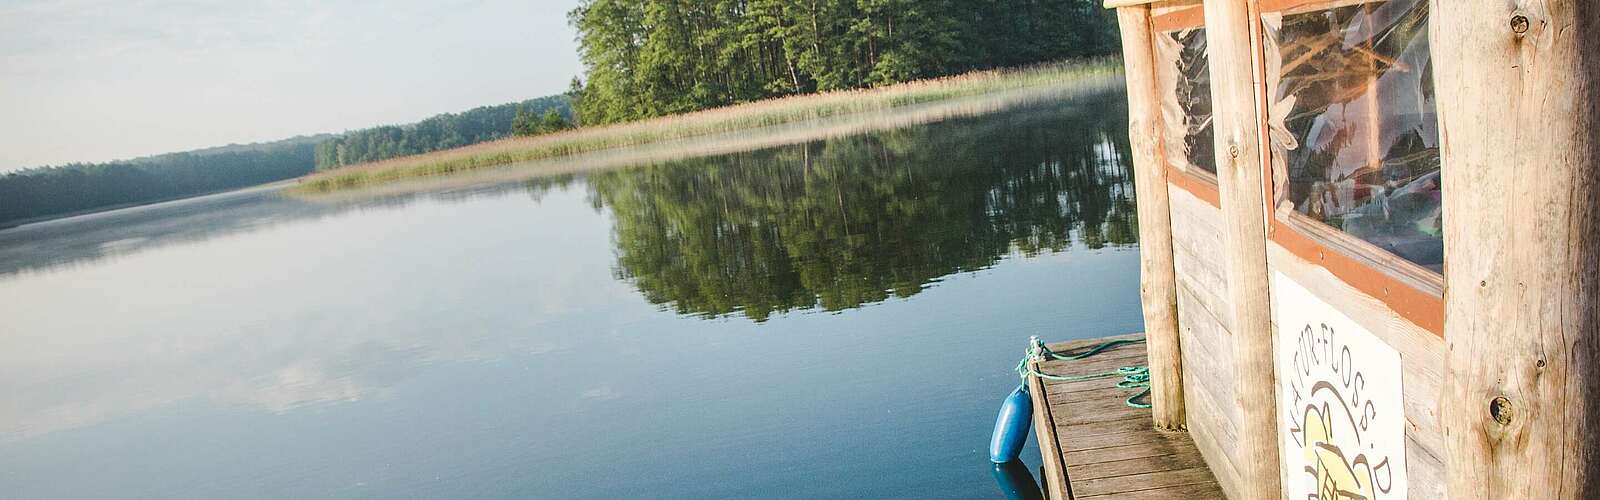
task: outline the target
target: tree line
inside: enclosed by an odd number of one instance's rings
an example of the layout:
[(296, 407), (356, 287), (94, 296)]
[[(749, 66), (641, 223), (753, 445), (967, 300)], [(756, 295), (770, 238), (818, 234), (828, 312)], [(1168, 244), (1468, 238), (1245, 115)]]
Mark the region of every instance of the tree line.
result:
[(553, 95), (516, 103), (480, 107), (464, 112), (437, 115), (412, 124), (381, 126), (347, 132), (316, 145), (316, 170), (322, 170), (355, 164), (364, 163), (458, 147), (505, 138), (517, 133), (528, 135), (545, 131), (541, 126), (549, 126), (543, 121), (553, 116), (564, 121), (568, 113), (568, 98), (564, 95)]
[(274, 142), (231, 146), (102, 163), (79, 163), (49, 167), (32, 168), (0, 175), (0, 227), (27, 220), (119, 206), (146, 203), (250, 186), (301, 176), (311, 172), (315, 145), (330, 135), (298, 137)]
[(513, 129), (519, 115), (533, 124), (527, 133), (541, 133), (565, 126), (571, 114), (566, 95), (556, 95), (515, 103), (482, 107), (464, 112), (438, 115), (413, 124), (367, 128), (339, 134), (304, 136), (272, 142), (228, 146), (100, 163), (80, 163), (24, 169), (0, 174), (0, 228), (31, 220), (198, 195), (268, 183), (303, 176), (318, 169), (421, 153), (503, 138), (520, 131)]
[(578, 32), (579, 51), (587, 74), (575, 106), (584, 124), (609, 123), (684, 112), (778, 96), (881, 85), (981, 69), (1015, 66), (1066, 58), (1110, 54), (1120, 47), (1113, 14), (1094, 0), (584, 0), (568, 17)]

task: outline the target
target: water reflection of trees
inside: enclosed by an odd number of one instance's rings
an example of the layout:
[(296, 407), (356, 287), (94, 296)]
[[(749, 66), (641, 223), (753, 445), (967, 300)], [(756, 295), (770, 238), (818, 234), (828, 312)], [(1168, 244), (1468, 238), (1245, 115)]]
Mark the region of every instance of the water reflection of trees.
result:
[(596, 208), (609, 207), (615, 221), (616, 277), (631, 281), (652, 304), (669, 304), (680, 313), (714, 318), (738, 312), (758, 322), (774, 313), (816, 307), (833, 311), (915, 294), (943, 275), (986, 268), (1013, 251), (1025, 255), (1063, 251), (1075, 245), (1091, 248), (1136, 244), (1137, 229), (1121, 99), (1113, 97), (1100, 106), (1032, 110), (711, 158), (688, 160), (596, 175), (588, 179)]

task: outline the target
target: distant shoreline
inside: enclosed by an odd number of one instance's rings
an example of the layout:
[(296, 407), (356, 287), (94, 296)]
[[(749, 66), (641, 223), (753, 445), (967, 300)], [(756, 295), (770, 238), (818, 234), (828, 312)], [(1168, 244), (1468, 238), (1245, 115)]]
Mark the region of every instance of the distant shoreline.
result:
[(382, 191), (411, 191), (410, 184), (465, 173), (480, 174), (462, 177), (463, 184), (495, 179), (576, 173), (624, 165), (786, 144), (844, 134), (916, 124), (949, 117), (969, 115), (1104, 87), (1111, 78), (1120, 83), (1120, 63), (1115, 59), (1088, 59), (1007, 70), (984, 71), (865, 90), (843, 91), (777, 98), (704, 111), (532, 137), (509, 139), (335, 169), (262, 184), (99, 207), (64, 213), (0, 222), (0, 231), (225, 194), (279, 188), (300, 194), (328, 193), (388, 184), (402, 184)]
[(285, 189), (300, 182), (301, 177), (248, 186), (216, 190), (202, 193), (92, 208), (73, 212), (49, 215), (0, 223), (0, 231), (4, 231), (73, 219), (85, 218), (110, 212), (153, 207), (159, 205), (197, 200), (213, 196), (234, 194), (265, 190)]
[(562, 176), (591, 174), (609, 170), (770, 148), (844, 136), (896, 129), (954, 119), (1022, 109), (1041, 104), (1061, 105), (1081, 98), (1094, 100), (1100, 94), (1121, 90), (1122, 79), (1110, 76), (1095, 81), (1009, 91), (922, 104), (875, 112), (764, 127), (760, 129), (732, 132), (623, 147), (457, 172), (450, 175), (401, 178), (390, 182), (326, 190), (307, 190), (302, 187), (289, 187), (289, 195), (317, 201), (356, 200), (374, 197), (406, 195), (432, 191), (470, 189), (499, 184)]
[[(331, 192), (426, 178), (433, 178), (533, 162), (544, 163), (636, 146), (691, 142), (742, 132), (809, 123), (838, 129), (834, 124), (821, 121), (879, 115), (887, 111), (986, 96), (1065, 93), (1081, 87), (1086, 90), (1103, 87), (1110, 78), (1120, 84), (1121, 66), (1117, 59), (1099, 58), (1005, 70), (976, 72), (950, 77), (911, 82), (865, 90), (843, 91), (779, 98), (610, 126), (586, 128), (532, 137), (509, 139), (313, 173), (291, 190), (305, 194)], [(877, 126), (864, 122), (845, 127), (856, 132), (918, 119), (901, 117)], [(697, 145), (692, 148), (713, 154), (729, 145)], [(971, 110), (954, 109), (941, 112), (946, 116), (975, 113)], [(553, 169), (554, 174), (585, 169), (572, 165)], [(790, 141), (809, 134), (789, 132)], [(649, 160), (662, 155), (656, 154), (633, 159)], [(773, 141), (769, 140), (741, 140), (754, 144)]]

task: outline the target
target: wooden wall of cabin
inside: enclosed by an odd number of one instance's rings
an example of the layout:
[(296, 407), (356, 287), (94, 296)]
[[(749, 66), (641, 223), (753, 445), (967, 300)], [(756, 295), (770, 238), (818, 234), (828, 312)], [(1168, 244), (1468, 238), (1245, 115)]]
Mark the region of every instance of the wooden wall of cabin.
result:
[[(1400, 179), (1408, 161), (1390, 157), (1406, 149), (1381, 132), (1408, 129), (1431, 130), (1431, 107), (1423, 111), (1415, 96), (1432, 95), (1425, 78), (1410, 81), (1419, 87), (1398, 92), (1394, 81), (1380, 88), (1380, 78), (1414, 76), (1427, 67), (1426, 2), (1395, 0), (1381, 3), (1391, 11), (1420, 12), (1422, 17), (1388, 16), (1387, 21), (1421, 19), (1421, 34), (1412, 26), (1384, 26), (1385, 17), (1372, 15), (1374, 2), (1304, 1), (1270, 3), (1255, 14), (1262, 34), (1254, 39), (1265, 85), (1258, 90), (1258, 128), (1262, 130), (1263, 170), (1268, 204), (1267, 275), (1286, 278), (1400, 354), (1400, 400), (1404, 413), (1405, 484), (1408, 498), (1436, 499), (1445, 497), (1444, 437), (1438, 412), (1447, 354), (1442, 334), (1442, 277), (1425, 267), (1435, 255), (1403, 257), (1380, 249), (1335, 227), (1334, 209), (1316, 205), (1306, 186), (1291, 183), (1327, 177), (1322, 172), (1290, 174), (1290, 162), (1305, 169), (1319, 161), (1344, 162), (1327, 168), (1339, 172), (1365, 172), (1369, 165), (1382, 165)], [(1367, 154), (1336, 155), (1338, 145), (1321, 152), (1320, 136), (1299, 136), (1313, 124), (1354, 138), (1345, 143), (1350, 150)], [(1431, 147), (1405, 158), (1434, 158), (1412, 174), (1424, 183), (1439, 170), (1436, 138)], [(1302, 318), (1305, 312), (1284, 309), (1277, 289), (1270, 296), (1274, 342), (1278, 342), (1278, 318)], [(1283, 466), (1281, 479), (1287, 493), (1291, 480), (1304, 482), (1303, 473)], [(1318, 101), (1342, 118), (1315, 121), (1302, 118), (1319, 114)], [(1279, 401), (1279, 432), (1290, 421), (1288, 401)], [(1276, 374), (1275, 393), (1284, 395), (1290, 374)], [(1386, 187), (1366, 178), (1353, 182), (1380, 193)], [(1364, 46), (1351, 39), (1387, 40), (1385, 47)], [(1332, 74), (1347, 75), (1337, 83), (1311, 83)], [(1407, 98), (1384, 99), (1378, 89)], [(1347, 108), (1327, 105), (1340, 99), (1348, 99)], [(1303, 451), (1281, 448), (1280, 456)], [(1292, 36), (1287, 28), (1293, 23), (1299, 30)], [(1347, 18), (1348, 27), (1330, 20)], [(1368, 76), (1351, 80), (1349, 72)], [(1387, 59), (1373, 56), (1388, 49)], [(1402, 47), (1417, 49), (1401, 55)]]
[[(1241, 421), (1235, 390), (1233, 327), (1226, 301), (1228, 293), (1221, 255), (1221, 209), (1189, 189), (1205, 192), (1204, 179), (1178, 179), (1182, 181), (1202, 183), (1197, 187), (1169, 184), (1180, 339), (1188, 429), (1216, 477), (1230, 497), (1237, 498), (1241, 480), (1236, 447)], [(1444, 499), (1443, 439), (1437, 407), (1445, 366), (1445, 346), (1440, 336), (1401, 316), (1382, 301), (1347, 284), (1321, 266), (1304, 260), (1278, 243), (1268, 241), (1268, 271), (1282, 274), (1300, 284), (1396, 349), (1402, 356), (1402, 391), (1406, 420), (1408, 497), (1416, 499)], [(1275, 300), (1272, 304), (1275, 318), (1279, 308)], [(1282, 471), (1286, 482), (1290, 472)]]
[(1240, 414), (1234, 391), (1232, 323), (1226, 301), (1228, 291), (1221, 256), (1221, 213), (1219, 208), (1180, 186), (1169, 184), (1173, 241), (1173, 259), (1176, 278), (1181, 355), (1183, 359), (1185, 403), (1189, 432), (1225, 492), (1232, 498), (1238, 498), (1242, 483), (1235, 446), (1238, 441)]
[[(1244, 426), (1238, 385), (1251, 378), (1235, 372), (1237, 352), (1223, 237), (1227, 226), (1220, 209), (1214, 168), (1206, 159), (1211, 151), (1201, 149), (1213, 139), (1209, 124), (1211, 99), (1205, 57), (1205, 37), (1197, 0), (1158, 2), (1151, 6), (1155, 80), (1162, 103), (1163, 143), (1160, 159), (1167, 171), (1180, 352), (1183, 368), (1183, 390), (1188, 429), (1220, 484), (1230, 497), (1239, 498), (1248, 493), (1240, 445)], [(1418, 325), (1414, 318), (1396, 313), (1388, 304), (1269, 238), (1266, 259), (1268, 275), (1279, 273), (1298, 284), (1400, 352), (1408, 493), (1411, 498), (1444, 498), (1443, 438), (1437, 410), (1445, 363), (1445, 346), (1438, 333)], [(1291, 472), (1279, 469), (1281, 481), (1289, 485)], [(1271, 302), (1273, 318), (1280, 312), (1276, 301)], [(1273, 224), (1273, 231), (1288, 230), (1280, 224)], [(1275, 443), (1280, 429), (1271, 429)], [(1301, 451), (1278, 449), (1280, 454)], [(1275, 323), (1270, 337), (1277, 339)]]
[[(1232, 321), (1225, 302), (1228, 292), (1221, 255), (1221, 209), (1189, 189), (1206, 192), (1202, 183), (1198, 188), (1169, 184), (1179, 326), (1188, 429), (1213, 472), (1229, 496), (1237, 498), (1241, 481), (1237, 451), (1240, 416), (1234, 389), (1238, 377), (1234, 374)], [(1350, 286), (1321, 266), (1296, 256), (1282, 245), (1268, 241), (1268, 267), (1271, 272), (1280, 273), (1300, 284), (1396, 349), (1402, 356), (1402, 389), (1406, 420), (1408, 497), (1416, 499), (1444, 499), (1443, 437), (1439, 422), (1438, 402), (1445, 366), (1445, 347), (1441, 337), (1400, 316), (1382, 301)], [(1279, 312), (1276, 301), (1272, 302), (1273, 312)], [(1201, 179), (1179, 179), (1203, 183)], [(1282, 471), (1286, 482), (1290, 472)]]
[[(1305, 290), (1279, 294), (1275, 290), (1267, 299), (1274, 323), (1269, 326), (1272, 342), (1279, 342), (1277, 317), (1296, 318), (1293, 305), (1285, 306), (1279, 300), (1306, 304), (1308, 309), (1322, 310), (1322, 303), (1399, 354), (1400, 400), (1405, 415), (1403, 420), (1404, 453), (1406, 458), (1406, 491), (1410, 498), (1445, 498), (1448, 479), (1458, 493), (1519, 491), (1521, 494), (1555, 495), (1565, 490), (1561, 481), (1581, 476), (1561, 471), (1530, 472), (1515, 478), (1480, 477), (1490, 463), (1504, 469), (1507, 463), (1516, 463), (1522, 460), (1534, 461), (1533, 467), (1563, 453), (1583, 446), (1572, 443), (1573, 438), (1559, 435), (1567, 429), (1550, 426), (1550, 421), (1561, 425), (1564, 421), (1550, 420), (1536, 437), (1519, 436), (1515, 442), (1501, 443), (1506, 450), (1490, 449), (1499, 455), (1462, 458), (1463, 452), (1485, 454), (1481, 434), (1498, 435), (1480, 428), (1493, 423), (1482, 423), (1482, 405), (1459, 397), (1465, 388), (1479, 391), (1473, 394), (1509, 394), (1514, 396), (1534, 397), (1536, 391), (1514, 384), (1523, 382), (1514, 375), (1500, 375), (1507, 365), (1538, 358), (1537, 366), (1544, 367), (1544, 352), (1524, 352), (1519, 359), (1494, 351), (1496, 358), (1480, 363), (1469, 358), (1488, 349), (1509, 347), (1523, 352), (1549, 347), (1539, 345), (1535, 333), (1548, 336), (1555, 334), (1543, 331), (1507, 331), (1510, 342), (1499, 337), (1500, 331), (1492, 331), (1497, 337), (1468, 339), (1466, 347), (1456, 352), (1452, 362), (1444, 340), (1443, 277), (1439, 275), (1442, 265), (1442, 251), (1432, 261), (1419, 254), (1403, 255), (1398, 246), (1390, 245), (1394, 255), (1356, 240), (1353, 252), (1350, 245), (1350, 234), (1343, 234), (1333, 226), (1339, 215), (1330, 216), (1316, 196), (1307, 197), (1306, 186), (1290, 189), (1300, 189), (1298, 201), (1309, 204), (1294, 214), (1294, 206), (1284, 206), (1284, 184), (1273, 184), (1274, 174), (1281, 180), (1291, 176), (1284, 175), (1283, 159), (1286, 148), (1272, 140), (1290, 137), (1283, 122), (1312, 115), (1303, 112), (1288, 112), (1295, 101), (1279, 95), (1279, 77), (1292, 71), (1291, 68), (1307, 62), (1337, 63), (1341, 61), (1337, 54), (1304, 53), (1305, 51), (1348, 50), (1349, 43), (1301, 44), (1293, 48), (1303, 53), (1293, 56), (1278, 51), (1276, 31), (1285, 19), (1273, 14), (1320, 13), (1322, 10), (1344, 8), (1347, 14), (1375, 3), (1361, 0), (1250, 0), (1242, 4), (1248, 6), (1253, 63), (1259, 66), (1255, 75), (1261, 78), (1253, 104), (1259, 113), (1254, 123), (1236, 116), (1218, 121), (1234, 128), (1231, 135), (1236, 138), (1241, 125), (1253, 125), (1261, 130), (1260, 145), (1262, 169), (1266, 174), (1262, 191), (1267, 195), (1267, 203), (1273, 203), (1272, 209), (1262, 206), (1262, 215), (1267, 219), (1264, 263), (1270, 281), (1282, 276), (1284, 285)], [(1236, 373), (1242, 345), (1260, 346), (1250, 341), (1263, 333), (1259, 324), (1239, 324), (1231, 317), (1239, 303), (1258, 303), (1260, 301), (1240, 302), (1229, 299), (1249, 289), (1228, 290), (1228, 275), (1238, 276), (1240, 268), (1225, 268), (1229, 259), (1253, 267), (1260, 260), (1238, 259), (1226, 247), (1239, 248), (1239, 230), (1230, 235), (1232, 245), (1224, 245), (1223, 236), (1229, 228), (1248, 227), (1243, 223), (1230, 227), (1218, 207), (1216, 180), (1202, 175), (1188, 175), (1195, 172), (1183, 172), (1201, 165), (1183, 160), (1199, 151), (1196, 147), (1209, 142), (1199, 139), (1194, 123), (1210, 123), (1209, 107), (1204, 121), (1184, 118), (1193, 115), (1191, 107), (1180, 107), (1183, 98), (1164, 103), (1168, 106), (1157, 119), (1164, 122), (1166, 148), (1161, 151), (1167, 172), (1184, 405), (1187, 407), (1187, 426), (1202, 454), (1229, 497), (1251, 496), (1253, 499), (1270, 495), (1245, 483), (1241, 471), (1248, 471), (1261, 462), (1241, 463), (1241, 457), (1246, 454), (1241, 443), (1245, 437), (1257, 437), (1269, 431), (1277, 438), (1280, 428), (1264, 429), (1269, 423), (1253, 415), (1253, 428), (1247, 430), (1240, 401), (1245, 389), (1259, 388), (1259, 384), (1242, 389), (1241, 383), (1252, 378), (1248, 373)], [(1483, 229), (1474, 229), (1469, 219), (1458, 218), (1453, 255), (1458, 260), (1453, 270), (1447, 270), (1459, 279), (1463, 274), (1473, 278), (1467, 281), (1485, 289), (1502, 286), (1498, 296), (1480, 290), (1473, 296), (1456, 295), (1451, 304), (1480, 305), (1473, 300), (1497, 300), (1523, 309), (1507, 306), (1504, 309), (1536, 316), (1550, 308), (1540, 309), (1537, 304), (1569, 304), (1591, 299), (1585, 297), (1573, 298), (1562, 294), (1570, 294), (1572, 288), (1553, 286), (1526, 294), (1521, 280), (1535, 272), (1528, 262), (1545, 262), (1549, 267), (1573, 264), (1569, 261), (1559, 261), (1566, 254), (1539, 246), (1558, 248), (1565, 240), (1528, 243), (1526, 247), (1517, 247), (1523, 254), (1508, 251), (1500, 254), (1504, 242), (1490, 242), (1491, 251), (1481, 251), (1483, 255), (1473, 255), (1473, 243), (1463, 243), (1460, 234), (1494, 233)], [(1530, 162), (1483, 160), (1520, 155), (1539, 158), (1531, 163), (1544, 162), (1544, 157), (1558, 151), (1557, 146), (1548, 146), (1543, 141), (1526, 148), (1506, 148), (1476, 144), (1458, 145), (1454, 156), (1447, 152), (1443, 156), (1457, 161), (1457, 169), (1463, 162), (1480, 161), (1479, 169), (1496, 168), (1496, 173), (1507, 177), (1518, 165)], [(1185, 32), (1185, 38), (1160, 39), (1161, 34), (1189, 26), (1199, 28), (1192, 8), (1201, 4), (1195, 0), (1155, 2), (1148, 7), (1155, 20), (1148, 23), (1158, 42), (1175, 42), (1164, 45), (1168, 49), (1183, 49), (1186, 43), (1191, 50), (1195, 39), (1193, 30)], [(1472, 321), (1473, 315), (1483, 315), (1482, 308), (1454, 308), (1457, 319), (1449, 329), (1455, 332), (1451, 342), (1459, 348), (1460, 335), (1487, 324), (1489, 330), (1547, 329), (1563, 335), (1577, 328), (1592, 328), (1591, 324), (1574, 326), (1566, 324), (1513, 325), (1517, 318), (1490, 318), (1492, 321)], [(1455, 25), (1445, 24), (1458, 32), (1470, 31), (1475, 43), (1496, 49), (1507, 43), (1505, 40), (1520, 40), (1529, 26), (1545, 26), (1539, 23), (1530, 23), (1521, 15), (1512, 18), (1511, 34), (1484, 33), (1479, 25), (1454, 18)], [(1425, 117), (1427, 120), (1433, 120), (1430, 110), (1419, 113), (1415, 109), (1397, 108), (1385, 112), (1374, 98), (1372, 103), (1350, 101), (1341, 103), (1351, 105), (1343, 109), (1347, 116), (1392, 119), (1404, 116), (1406, 120)], [(1365, 165), (1382, 164), (1387, 167), (1397, 164), (1383, 155), (1395, 153), (1395, 145), (1380, 143), (1378, 131), (1395, 127), (1355, 126), (1351, 130), (1368, 134), (1350, 144), (1363, 144), (1371, 150), (1365, 159)], [(1464, 79), (1453, 78), (1444, 87), (1454, 90), (1457, 107), (1452, 109), (1463, 116), (1475, 116), (1471, 105), (1484, 100), (1480, 89)], [(1560, 98), (1547, 100), (1542, 94), (1535, 100), (1541, 109), (1555, 109), (1582, 101), (1582, 95), (1570, 86), (1569, 82), (1530, 87), (1528, 93), (1544, 92), (1547, 86), (1564, 91), (1556, 95)], [(1174, 60), (1157, 55), (1157, 64), (1142, 76), (1160, 81), (1162, 92), (1172, 92), (1174, 77), (1188, 78), (1193, 84), (1195, 75), (1206, 75), (1206, 71), (1189, 74), (1159, 63)], [(1390, 64), (1403, 72), (1429, 67), (1427, 61), (1403, 60), (1402, 56), (1385, 59), (1374, 56), (1366, 62), (1366, 72), (1379, 71)], [(1556, 353), (1565, 355), (1579, 349), (1591, 349), (1572, 359), (1557, 358), (1581, 369), (1580, 360), (1593, 358), (1592, 344), (1557, 345)], [(1457, 120), (1456, 127), (1473, 130), (1470, 135), (1485, 140), (1475, 142), (1489, 143), (1505, 137), (1475, 128), (1483, 120)], [(1499, 270), (1491, 265), (1509, 261), (1530, 267), (1514, 277), (1491, 276), (1485, 270)], [(1547, 190), (1535, 194), (1556, 196), (1566, 194), (1566, 178), (1550, 181), (1536, 186)], [(1416, 172), (1396, 176), (1385, 170), (1384, 174), (1407, 182), (1425, 180), (1431, 174), (1436, 180), (1441, 163), (1434, 163), (1432, 173)], [(1281, 468), (1279, 479), (1286, 486), (1304, 482), (1303, 472)], [(1217, 101), (1226, 105), (1223, 109), (1250, 109), (1250, 104), (1243, 101), (1248, 96), (1235, 95)], [(1557, 2), (1563, 8), (1550, 10), (1567, 21), (1580, 13), (1593, 17), (1593, 10), (1574, 13), (1570, 3)], [(1479, 198), (1455, 193), (1454, 208), (1479, 207)], [(1585, 181), (1592, 180), (1589, 164), (1559, 173)], [(1444, 435), (1441, 408), (1447, 412), (1454, 429), (1467, 429), (1468, 433), (1456, 432), (1452, 441)], [(1246, 16), (1213, 16), (1207, 11), (1208, 22), (1217, 21), (1219, 26), (1239, 27), (1234, 21)], [(1449, 368), (1457, 397), (1445, 402), (1447, 363), (1456, 363)], [(1274, 380), (1274, 392), (1280, 394), (1286, 389), (1284, 373), (1255, 378)], [(1417, 25), (1427, 29), (1426, 17), (1396, 17), (1399, 21), (1424, 19), (1422, 24), (1412, 23), (1403, 29), (1412, 30), (1405, 35), (1417, 36)], [(1491, 367), (1464, 379), (1459, 367), (1480, 364)], [(1196, 98), (1191, 101), (1204, 103), (1212, 100), (1190, 92), (1200, 87), (1184, 87), (1178, 94)], [(1553, 67), (1568, 68), (1572, 51), (1558, 52), (1570, 59), (1554, 58)], [(1521, 81), (1526, 75), (1513, 70), (1503, 71), (1502, 79)], [(1223, 72), (1229, 78), (1223, 84), (1237, 84), (1244, 80), (1237, 71)], [(1278, 428), (1288, 419), (1283, 401), (1278, 401)], [(1441, 149), (1437, 141), (1430, 143), (1423, 139), (1407, 146)], [(1360, 34), (1369, 38), (1376, 36), (1366, 21), (1351, 25), (1368, 31)], [(1503, 17), (1523, 12), (1499, 12), (1504, 6), (1480, 9)], [(1535, 121), (1533, 129), (1547, 125), (1544, 113), (1527, 119)], [(1550, 120), (1558, 128), (1591, 122)], [(1108, 1), (1108, 5), (1146, 5), (1138, 0)], [(1332, 70), (1361, 73), (1361, 65), (1346, 65)], [(1592, 275), (1557, 276), (1572, 281), (1593, 280)], [(1280, 459), (1287, 454), (1303, 452), (1277, 445)], [(1331, 144), (1336, 142), (1299, 139), (1295, 144)], [(1407, 0), (1413, 13), (1429, 3)], [(1312, 225), (1298, 224), (1285, 221), (1296, 217), (1312, 220)], [(1241, 196), (1228, 197), (1237, 216)], [(1520, 226), (1525, 232), (1538, 230), (1538, 223), (1526, 223)], [(1425, 48), (1408, 53), (1409, 56), (1427, 56), (1431, 52)], [(1407, 92), (1406, 96), (1433, 96), (1432, 91)], [(1502, 216), (1501, 225), (1514, 226), (1511, 216)], [(1559, 147), (1571, 147), (1581, 141), (1555, 142)], [(1349, 30), (1336, 37), (1341, 42), (1349, 42)], [(1459, 187), (1466, 176), (1448, 177)], [(1527, 15), (1538, 20), (1546, 13), (1539, 10)], [(1230, 47), (1247, 43), (1231, 36)], [(1544, 274), (1535, 277), (1558, 283), (1560, 280)], [(1224, 9), (1229, 14), (1239, 13), (1237, 4)], [(1529, 31), (1528, 36), (1549, 36), (1539, 30)], [(1458, 57), (1445, 65), (1454, 64), (1457, 71), (1462, 67)], [(1316, 23), (1337, 17), (1332, 15), (1317, 17)], [(1239, 179), (1237, 169), (1228, 171), (1231, 179)], [(1236, 196), (1240, 191), (1236, 184), (1227, 185)], [(1517, 450), (1531, 450), (1535, 456), (1524, 456)], [(1235, 331), (1249, 335), (1240, 343)], [(1228, 55), (1237, 61), (1240, 59), (1237, 49)], [(1156, 43), (1153, 51), (1161, 52), (1163, 43)], [(1539, 235), (1521, 239), (1523, 241), (1539, 240)], [(1198, 38), (1200, 47), (1204, 47), (1204, 33)], [(1434, 32), (1432, 40), (1437, 43), (1442, 38)], [(1238, 146), (1218, 139), (1216, 144)], [(1375, 74), (1368, 85), (1375, 85), (1378, 77)], [(1505, 285), (1516, 279), (1516, 289)], [(1581, 136), (1554, 134), (1567, 139)], [(1428, 41), (1426, 30), (1418, 40)], [(1447, 462), (1456, 464), (1453, 470), (1447, 470)], [(1194, 67), (1182, 64), (1177, 67), (1191, 70)], [(1480, 13), (1461, 7), (1460, 12)], [(1130, 72), (1130, 81), (1141, 76)], [(1415, 160), (1416, 155), (1406, 155), (1407, 161)], [(1422, 286), (1413, 286), (1421, 275)], [(1441, 105), (1441, 114), (1451, 112)], [(1260, 220), (1248, 221), (1249, 225), (1259, 224)], [(1448, 451), (1452, 445), (1456, 453), (1452, 456)], [(1462, 270), (1477, 265), (1470, 273)], [(1478, 469), (1466, 469), (1463, 465), (1472, 465)], [(1208, 51), (1199, 49), (1200, 58)], [(1369, 49), (1376, 49), (1376, 44), (1368, 44)], [(1530, 445), (1535, 438), (1544, 440)], [(1452, 35), (1450, 41), (1463, 37)], [(1593, 198), (1582, 198), (1586, 204)], [(1473, 276), (1474, 271), (1486, 277)], [(1354, 105), (1365, 104), (1364, 110)], [(1174, 141), (1175, 136), (1187, 141)], [(1546, 384), (1559, 384), (1561, 379)], [(1274, 109), (1274, 106), (1284, 106), (1285, 109)], [(1359, 93), (1344, 93), (1348, 97)], [(1498, 230), (1499, 226), (1484, 226)], [(1593, 226), (1573, 226), (1567, 229)], [(1249, 312), (1239, 314), (1249, 318)], [(1556, 411), (1568, 411), (1564, 406)], [(1287, 499), (1288, 487), (1283, 490)], [(1316, 99), (1302, 99), (1302, 103)], [(1573, 209), (1593, 207), (1565, 207)], [(1396, 262), (1402, 258), (1409, 262)]]

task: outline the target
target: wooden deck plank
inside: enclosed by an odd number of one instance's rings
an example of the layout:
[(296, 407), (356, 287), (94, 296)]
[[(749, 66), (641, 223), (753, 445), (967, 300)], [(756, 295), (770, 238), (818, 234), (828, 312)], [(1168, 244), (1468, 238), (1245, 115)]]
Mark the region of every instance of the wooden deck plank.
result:
[(1097, 401), (1128, 394), (1129, 390), (1115, 387), (1107, 387), (1071, 392), (1062, 392), (1056, 387), (1045, 387), (1051, 404), (1068, 404), (1089, 401)]
[[(1072, 440), (1077, 444), (1083, 444), (1080, 440), (1091, 436), (1117, 434), (1131, 432), (1143, 432), (1151, 430), (1151, 423), (1130, 419), (1126, 420), (1069, 426), (1059, 426), (1057, 432), (1065, 439)], [(1082, 448), (1082, 445), (1075, 448)]]
[(1141, 409), (1131, 408), (1126, 404), (1127, 397), (1137, 394), (1137, 390), (1125, 390), (1120, 393), (1109, 394), (1099, 399), (1072, 403), (1058, 403), (1052, 400), (1051, 406), (1055, 411), (1069, 413), (1075, 420), (1060, 421), (1058, 416), (1057, 424), (1069, 424), (1075, 422), (1093, 422), (1104, 421), (1108, 418), (1112, 420), (1127, 420), (1130, 414), (1139, 413)]
[(1087, 479), (1091, 477), (1079, 475), (1078, 467), (1117, 462), (1133, 459), (1174, 456), (1173, 450), (1153, 445), (1149, 442), (1139, 442), (1136, 436), (1129, 436), (1134, 439), (1127, 444), (1098, 448), (1091, 450), (1072, 450), (1065, 454), (1066, 464), (1072, 470), (1074, 478), (1081, 479)]
[(1066, 426), (1112, 422), (1140, 417), (1137, 412), (1102, 412), (1098, 413), (1072, 412), (1070, 408), (1052, 407), (1052, 412), (1067, 410), (1057, 414), (1053, 418), (1058, 426)]
[(1142, 442), (1152, 430), (1147, 429), (1133, 432), (1110, 434), (1097, 434), (1068, 439), (1061, 439), (1062, 443), (1070, 442), (1073, 450), (1083, 451), (1120, 446), (1134, 442)]
[(1125, 493), (1149, 489), (1210, 483), (1215, 488), (1215, 481), (1208, 468), (1196, 467), (1187, 469), (1120, 476), (1106, 478), (1078, 480), (1069, 476), (1072, 490), (1080, 497), (1087, 497)]
[(1168, 500), (1173, 499), (1196, 500), (1225, 500), (1226, 498), (1220, 490), (1213, 484), (1193, 484), (1179, 486), (1150, 489), (1128, 492), (1121, 492), (1113, 494), (1092, 496), (1079, 496), (1076, 500)]
[(1094, 463), (1079, 464), (1072, 467), (1073, 479), (1083, 480), (1098, 479), (1148, 473), (1165, 472), (1204, 467), (1205, 463), (1198, 454), (1174, 454), (1147, 456), (1139, 456), (1135, 455), (1127, 459)]
[[(1074, 447), (1063, 452), (1070, 465), (1121, 460), (1127, 458), (1125, 449), (1138, 448), (1146, 456), (1175, 455), (1179, 454), (1198, 455), (1197, 450), (1187, 434), (1181, 433), (1171, 436), (1164, 435), (1158, 431), (1142, 431), (1138, 432), (1106, 435), (1115, 436), (1116, 444), (1091, 448), (1082, 448), (1073, 443)], [(1104, 440), (1103, 444), (1109, 444), (1114, 440)]]
[[(1189, 433), (1157, 431), (1152, 425), (1151, 410), (1128, 407), (1124, 401), (1139, 390), (1114, 387), (1121, 377), (1114, 376), (1082, 381), (1066, 381), (1032, 378), (1029, 389), (1037, 410), (1035, 420), (1042, 453), (1047, 454), (1044, 467), (1049, 498), (1105, 499), (1182, 498), (1226, 498)], [(1112, 371), (1120, 367), (1145, 364), (1143, 343), (1118, 346), (1081, 360), (1053, 360), (1034, 364), (1036, 369), (1053, 375), (1074, 376)], [(1048, 344), (1054, 352), (1079, 352), (1105, 341), (1139, 337), (1121, 336)]]

